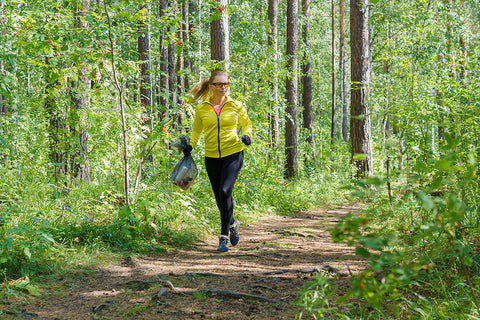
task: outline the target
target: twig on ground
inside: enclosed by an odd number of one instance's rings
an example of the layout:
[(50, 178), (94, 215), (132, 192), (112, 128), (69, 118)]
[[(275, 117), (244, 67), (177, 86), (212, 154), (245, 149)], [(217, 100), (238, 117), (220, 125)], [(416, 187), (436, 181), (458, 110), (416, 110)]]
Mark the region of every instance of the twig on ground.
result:
[(284, 274), (305, 273), (315, 273), (315, 272), (319, 273), (323, 271), (324, 273), (325, 271), (330, 273), (339, 274), (339, 270), (329, 265), (325, 265), (321, 267), (315, 267), (312, 269), (286, 269), (276, 270), (265, 272), (255, 273), (255, 275), (269, 275)]
[(255, 295), (247, 293), (239, 292), (228, 290), (206, 289), (200, 289), (202, 290), (189, 291), (185, 291), (180, 293), (187, 294), (193, 294), (197, 293), (204, 292), (209, 295), (214, 296), (226, 297), (231, 298), (246, 298), (269, 302), (272, 303), (286, 303), (286, 302), (279, 300), (271, 299), (263, 296)]

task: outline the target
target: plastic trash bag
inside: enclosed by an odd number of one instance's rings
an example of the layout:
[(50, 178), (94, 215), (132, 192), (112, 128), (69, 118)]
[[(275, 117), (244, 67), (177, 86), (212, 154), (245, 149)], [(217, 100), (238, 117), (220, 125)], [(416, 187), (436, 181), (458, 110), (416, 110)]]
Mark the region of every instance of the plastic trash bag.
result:
[[(170, 175), (170, 178), (173, 183), (178, 186), (184, 190), (187, 190), (193, 183), (195, 179), (198, 175), (198, 170), (194, 160), (191, 155), (183, 157), (177, 164), (172, 171)], [(178, 140), (172, 143), (172, 147), (177, 150), (178, 153), (181, 153), (185, 147), (187, 147), (190, 143), (188, 136), (181, 136)]]
[(190, 156), (184, 156), (178, 163), (172, 171), (170, 175), (170, 178), (173, 183), (178, 186), (184, 190), (187, 190), (193, 183), (198, 174), (197, 168), (193, 158), (189, 155)]

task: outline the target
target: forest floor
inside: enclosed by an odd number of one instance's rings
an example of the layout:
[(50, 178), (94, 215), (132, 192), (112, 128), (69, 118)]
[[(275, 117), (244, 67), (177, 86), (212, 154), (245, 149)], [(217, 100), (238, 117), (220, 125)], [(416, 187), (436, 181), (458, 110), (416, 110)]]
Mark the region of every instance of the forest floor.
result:
[(350, 212), (355, 212), (354, 208), (343, 207), (334, 209), (303, 212), (290, 216), (267, 216), (251, 225), (239, 225), (240, 243), (225, 253), (217, 253), (218, 238), (212, 238), (200, 243), (193, 249), (175, 251), (156, 256), (128, 257), (121, 261), (95, 269), (83, 269), (80, 265), (76, 273), (56, 277), (50, 286), (40, 286), (41, 297), (29, 297), (16, 302), (10, 301), (10, 306), (0, 305), (0, 310), (16, 310), (0, 315), (6, 319), (159, 319), (175, 320), (188, 319), (258, 319), (267, 320), (294, 319), (298, 309), (294, 304), (301, 288), (314, 278), (316, 271), (331, 276), (332, 283), (338, 287), (336, 295), (345, 291), (349, 285), (350, 272), (356, 273), (364, 269), (366, 262), (355, 255), (353, 249), (343, 244), (333, 243), (327, 229), (335, 225), (339, 218)]

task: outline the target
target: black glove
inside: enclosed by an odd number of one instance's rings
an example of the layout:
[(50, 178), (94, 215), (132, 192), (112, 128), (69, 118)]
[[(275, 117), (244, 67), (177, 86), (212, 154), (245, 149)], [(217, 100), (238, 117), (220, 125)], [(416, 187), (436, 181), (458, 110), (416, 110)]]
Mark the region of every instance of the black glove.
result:
[(184, 157), (185, 155), (186, 157), (191, 155), (191, 153), (192, 149), (193, 149), (191, 145), (186, 146), (183, 150)]
[(243, 143), (247, 146), (249, 146), (251, 144), (251, 140), (249, 136), (247, 135), (243, 135), (241, 139)]

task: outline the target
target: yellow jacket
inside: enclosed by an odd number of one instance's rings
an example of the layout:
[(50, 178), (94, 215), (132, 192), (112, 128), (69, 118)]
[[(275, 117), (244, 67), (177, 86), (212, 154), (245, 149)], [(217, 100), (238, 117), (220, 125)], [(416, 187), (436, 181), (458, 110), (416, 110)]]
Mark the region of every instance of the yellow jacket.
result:
[(240, 101), (234, 100), (227, 96), (227, 100), (220, 112), (219, 117), (208, 99), (198, 104), (196, 108), (195, 115), (190, 142), (194, 149), (203, 132), (205, 132), (205, 157), (220, 158), (242, 151), (243, 147), (240, 139), (238, 135), (238, 122), (242, 126), (244, 135), (248, 135), (252, 140), (252, 124), (247, 114), (246, 108)]

